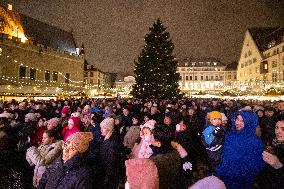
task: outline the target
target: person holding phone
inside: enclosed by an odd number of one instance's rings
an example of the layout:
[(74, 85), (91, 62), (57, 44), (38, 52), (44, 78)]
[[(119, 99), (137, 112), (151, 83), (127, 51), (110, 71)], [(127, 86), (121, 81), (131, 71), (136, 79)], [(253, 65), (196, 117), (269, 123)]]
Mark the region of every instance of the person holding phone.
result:
[(263, 170), (258, 177), (257, 181), (256, 182), (257, 188), (264, 189), (268, 188), (279, 189), (284, 187), (284, 133), (284, 118), (280, 118), (276, 123), (275, 130), (275, 137), (272, 141), (271, 145), (268, 145), (262, 154), (262, 157), (266, 164), (265, 168)]

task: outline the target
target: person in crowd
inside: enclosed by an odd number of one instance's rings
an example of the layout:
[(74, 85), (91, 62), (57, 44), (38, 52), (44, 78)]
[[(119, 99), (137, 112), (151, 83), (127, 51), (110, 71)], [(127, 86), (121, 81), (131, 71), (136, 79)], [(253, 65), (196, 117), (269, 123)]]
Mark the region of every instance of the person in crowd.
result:
[(123, 158), (123, 145), (120, 141), (118, 136), (114, 136), (118, 133), (114, 133), (115, 119), (108, 117), (103, 120), (100, 124), (101, 128), (101, 133), (103, 140), (99, 146), (99, 153), (97, 156), (97, 165), (95, 165), (96, 177), (96, 185), (98, 188), (111, 189), (117, 189), (120, 179), (122, 179), (124, 159)]
[(142, 122), (142, 116), (141, 116), (138, 114), (137, 114), (133, 116), (132, 121), (132, 125), (129, 130), (130, 131), (127, 131), (126, 135), (125, 135), (123, 143), (126, 148), (130, 150), (134, 147), (136, 141), (140, 134), (140, 126)]
[(189, 107), (187, 112), (186, 119), (188, 119), (189, 127), (190, 129), (191, 127), (192, 132), (198, 133), (202, 133), (203, 125), (201, 125), (200, 119), (197, 114), (196, 109), (195, 111), (194, 107)]
[(89, 142), (93, 139), (92, 133), (88, 132), (76, 132), (69, 137), (64, 144), (63, 149), (63, 154), (57, 158), (49, 168), (45, 172), (40, 180), (38, 188), (41, 189), (68, 189), (72, 188), (81, 189), (91, 189), (95, 188), (94, 176), (91, 168), (88, 164), (87, 158), (87, 154), (86, 152), (89, 146)]
[(61, 130), (67, 126), (70, 114), (70, 107), (66, 105), (62, 108), (61, 113), (61, 117), (59, 122), (59, 126), (60, 130)]
[(164, 125), (170, 132), (170, 134), (171, 132), (173, 136), (174, 134), (176, 129), (176, 125), (175, 124), (176, 120), (174, 120), (174, 116), (172, 112), (167, 112), (166, 114), (165, 112), (164, 121)]
[(14, 139), (14, 137), (9, 135), (9, 133), (2, 129), (0, 129), (0, 188), (7, 189), (5, 188), (21, 189), (32, 188), (32, 171), (29, 167), (28, 163), (26, 162), (24, 157), (19, 154), (16, 149), (16, 142)]
[(42, 142), (42, 138), (43, 134), (46, 129), (47, 123), (46, 119), (42, 117), (40, 117), (37, 123), (37, 127), (34, 135), (32, 138), (32, 146), (34, 146), (38, 147), (41, 142)]
[(34, 187), (37, 187), (42, 176), (46, 169), (60, 154), (62, 150), (63, 141), (56, 141), (55, 138), (55, 131), (53, 130), (45, 130), (43, 134), (42, 140), (42, 144), (37, 148), (33, 146), (27, 149), (26, 158), (26, 159), (29, 163), (31, 166), (35, 166), (34, 170), (33, 183)]
[[(149, 158), (153, 153), (153, 152), (150, 146), (151, 144), (151, 139), (152, 131), (154, 128), (156, 124), (156, 121), (154, 120), (149, 120), (149, 121), (145, 123), (146, 124), (140, 126), (140, 137), (137, 141), (136, 145), (133, 149), (133, 153), (134, 157), (133, 158), (137, 157), (138, 158)], [(138, 152), (137, 153), (137, 154), (134, 153)]]
[(217, 111), (213, 111), (209, 113), (209, 118), (210, 122), (208, 126), (204, 129), (202, 137), (202, 141), (206, 149), (207, 155), (208, 153), (209, 162), (210, 162), (213, 169), (219, 164), (221, 157), (223, 149), (225, 130), (222, 126), (222, 116), (220, 112)]
[(62, 132), (62, 137), (63, 135), (64, 142), (66, 142), (68, 137), (73, 134), (77, 132), (80, 132), (79, 128), (81, 123), (81, 121), (79, 117), (77, 116), (79, 115), (73, 115), (73, 117), (72, 115), (68, 121), (68, 123), (67, 127), (64, 128)]
[(150, 146), (152, 149), (153, 153), (150, 158), (155, 164), (157, 166), (159, 178), (159, 184), (160, 188), (167, 189), (172, 189), (181, 188), (179, 187), (180, 183), (179, 180), (182, 169), (180, 157), (178, 152), (171, 146), (172, 136), (168, 129), (162, 126), (156, 126), (152, 131), (152, 145)]
[(124, 107), (123, 109), (123, 113), (121, 123), (121, 132), (120, 132), (122, 140), (123, 140), (125, 135), (129, 129), (132, 125), (132, 120), (133, 116), (129, 108), (128, 107)]
[(266, 107), (264, 113), (265, 113), (265, 117), (263, 127), (261, 129), (261, 138), (264, 144), (267, 145), (272, 141), (275, 136), (275, 131), (274, 133), (275, 128), (276, 120), (275, 121), (274, 108), (272, 107)]
[(224, 114), (226, 113), (221, 113), (222, 121), (222, 126), (225, 131), (228, 131), (229, 129), (228, 119), (226, 115)]
[(264, 165), (264, 161), (262, 159), (262, 153), (264, 148), (262, 143), (260, 139), (256, 136), (256, 128), (258, 125), (258, 118), (256, 114), (250, 110), (243, 110), (238, 112), (236, 119), (231, 131), (226, 134), (225, 139), (224, 148), (222, 158), (220, 163), (215, 170), (215, 174), (222, 180), (223, 180), (227, 188), (228, 189), (251, 189), (255, 178), (259, 173), (262, 169)]
[(262, 152), (262, 157), (266, 164), (264, 169), (262, 171), (258, 177), (256, 182), (259, 189), (269, 189), (267, 188), (279, 189), (283, 188), (284, 184), (284, 152), (284, 120), (283, 118), (278, 121), (277, 121), (275, 129), (275, 137), (270, 145), (265, 147), (267, 148)]
[(27, 113), (25, 116), (25, 123), (24, 127), (20, 130), (18, 134), (19, 138), (18, 149), (25, 154), (26, 150), (31, 146), (32, 137), (35, 135), (37, 122), (37, 115), (34, 113)]

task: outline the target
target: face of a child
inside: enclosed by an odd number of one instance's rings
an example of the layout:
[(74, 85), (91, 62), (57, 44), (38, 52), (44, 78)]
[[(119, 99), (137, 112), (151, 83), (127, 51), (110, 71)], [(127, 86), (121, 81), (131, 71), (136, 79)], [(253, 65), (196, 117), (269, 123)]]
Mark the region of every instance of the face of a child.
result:
[(222, 123), (222, 121), (220, 119), (216, 118), (215, 118), (211, 120), (211, 124), (216, 127), (220, 126)]
[(186, 130), (187, 128), (184, 122), (182, 121), (179, 122), (180, 128), (180, 130), (181, 132)]
[(142, 132), (143, 136), (148, 135), (148, 136), (151, 135), (151, 131), (150, 130), (148, 127), (144, 127), (142, 130)]

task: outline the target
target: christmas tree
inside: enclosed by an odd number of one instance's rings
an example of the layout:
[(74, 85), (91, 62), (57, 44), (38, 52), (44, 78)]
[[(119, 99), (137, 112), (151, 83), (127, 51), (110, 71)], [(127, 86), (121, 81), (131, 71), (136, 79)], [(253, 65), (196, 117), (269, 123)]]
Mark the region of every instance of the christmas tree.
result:
[(179, 94), (178, 83), (180, 77), (178, 73), (176, 72), (177, 68), (177, 61), (173, 55), (174, 45), (170, 39), (170, 35), (167, 31), (166, 33), (166, 29), (161, 22), (159, 18), (156, 23), (152, 24), (154, 26), (149, 28), (150, 32), (145, 36), (145, 40), (146, 44), (138, 58), (138, 61), (135, 61), (134, 75), (136, 82), (133, 87), (132, 93), (134, 97), (143, 98), (149, 98), (168, 99), (176, 96)]

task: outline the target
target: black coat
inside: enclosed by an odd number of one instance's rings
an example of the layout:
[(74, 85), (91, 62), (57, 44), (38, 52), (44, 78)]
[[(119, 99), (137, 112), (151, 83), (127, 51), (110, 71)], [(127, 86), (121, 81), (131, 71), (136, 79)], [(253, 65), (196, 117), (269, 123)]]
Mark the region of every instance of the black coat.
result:
[(116, 189), (119, 183), (119, 181), (123, 175), (124, 156), (123, 154), (122, 145), (118, 137), (114, 134), (110, 137), (111, 138), (105, 140), (100, 143), (99, 148), (99, 153), (97, 159), (97, 164), (95, 168), (97, 181), (99, 188), (104, 189)]
[(32, 188), (32, 170), (25, 159), (25, 158), (15, 151), (11, 150), (1, 150), (0, 153), (0, 188), (3, 189), (7, 188), (12, 189), (27, 189)]
[[(281, 167), (283, 168), (275, 169), (271, 166), (268, 164), (266, 164), (266, 165), (256, 180), (256, 181), (258, 184), (260, 189), (283, 189), (284, 185), (284, 166)], [(284, 163), (284, 143), (281, 144), (276, 146), (273, 146), (273, 150), (278, 158), (283, 165)]]
[(94, 176), (91, 167), (90, 167), (86, 164), (86, 160), (82, 154), (78, 154), (73, 157), (64, 163), (63, 164), (62, 158), (61, 156), (57, 158), (50, 168), (46, 170), (41, 179), (39, 185), (38, 189), (91, 189), (96, 188), (94, 182)]

